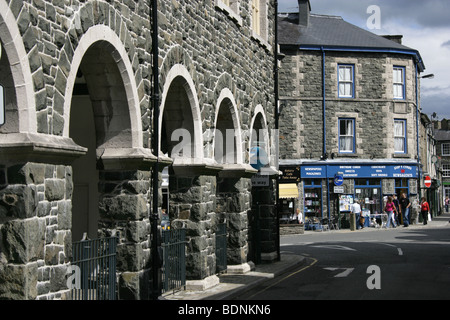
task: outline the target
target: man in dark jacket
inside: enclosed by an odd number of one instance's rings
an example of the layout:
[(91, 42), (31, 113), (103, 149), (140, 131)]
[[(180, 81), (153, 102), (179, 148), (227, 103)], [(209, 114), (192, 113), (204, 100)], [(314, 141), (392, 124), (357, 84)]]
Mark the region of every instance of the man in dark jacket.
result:
[(408, 227), (410, 223), (410, 210), (411, 204), (405, 193), (402, 193), (401, 197), (399, 201), (400, 206), (403, 220), (404, 226), (404, 227)]

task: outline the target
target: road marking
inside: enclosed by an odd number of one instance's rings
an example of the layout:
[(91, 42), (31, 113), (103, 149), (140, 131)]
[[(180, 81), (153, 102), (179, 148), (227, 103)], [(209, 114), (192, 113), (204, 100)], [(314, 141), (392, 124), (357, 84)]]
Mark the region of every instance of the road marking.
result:
[(347, 277), (354, 269), (355, 268), (324, 268), (324, 269), (329, 271), (344, 270), (344, 271), (334, 276), (334, 277), (339, 278)]
[(318, 248), (322, 248), (338, 250), (352, 251), (356, 251), (355, 249), (343, 246), (337, 245), (322, 245), (320, 246), (313, 246), (311, 247)]
[(318, 260), (313, 258), (309, 258), (313, 260), (309, 265), (302, 268), (292, 273), (291, 273), (278, 281), (260, 291), (259, 291), (247, 298), (250, 299), (259, 294), (269, 289), (283, 281), (293, 276), (294, 275), (299, 273), (311, 267), (318, 262)]

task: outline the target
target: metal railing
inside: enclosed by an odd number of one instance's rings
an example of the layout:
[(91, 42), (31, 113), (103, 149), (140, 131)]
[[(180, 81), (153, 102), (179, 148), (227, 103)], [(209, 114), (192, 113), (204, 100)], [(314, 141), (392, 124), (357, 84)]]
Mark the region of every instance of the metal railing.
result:
[(172, 230), (162, 231), (162, 244), (161, 244), (163, 255), (162, 278), (162, 293), (172, 290), (178, 290), (185, 286), (186, 282), (186, 229), (173, 229)]
[(221, 223), (217, 225), (217, 229), (215, 238), (216, 240), (216, 247), (215, 251), (216, 257), (216, 272), (219, 273), (226, 271), (227, 267), (227, 228), (226, 223)]
[(73, 243), (73, 257), (72, 265), (76, 271), (75, 276), (79, 278), (75, 285), (71, 288), (71, 296), (72, 300), (116, 300), (116, 248), (118, 239), (115, 237), (90, 240), (88, 239)]

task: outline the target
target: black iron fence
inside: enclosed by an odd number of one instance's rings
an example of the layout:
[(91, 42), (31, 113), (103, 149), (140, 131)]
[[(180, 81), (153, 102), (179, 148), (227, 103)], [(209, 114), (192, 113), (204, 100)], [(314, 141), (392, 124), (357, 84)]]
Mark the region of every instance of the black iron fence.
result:
[(173, 229), (172, 230), (162, 231), (162, 246), (161, 244), (163, 255), (162, 278), (162, 293), (172, 290), (177, 290), (183, 288), (186, 283), (186, 229)]
[(222, 223), (217, 225), (216, 238), (216, 247), (215, 251), (216, 257), (216, 272), (219, 273), (226, 271), (227, 267), (227, 228), (226, 223)]
[(71, 293), (72, 300), (116, 300), (117, 295), (116, 290), (116, 253), (117, 237), (89, 240), (85, 240), (73, 243), (73, 259), (71, 267), (73, 271), (74, 281), (72, 282)]

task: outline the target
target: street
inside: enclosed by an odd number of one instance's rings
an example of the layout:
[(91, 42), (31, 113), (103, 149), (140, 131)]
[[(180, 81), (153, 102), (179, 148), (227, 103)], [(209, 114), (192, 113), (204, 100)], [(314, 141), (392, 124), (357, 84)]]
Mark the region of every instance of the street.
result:
[(303, 255), (307, 258), (304, 264), (251, 290), (240, 295), (237, 300), (389, 300), (407, 300), (450, 299), (450, 228), (448, 224), (438, 228), (416, 226), (407, 228), (401, 227), (387, 230), (371, 229), (354, 232), (345, 231), (312, 233), (303, 235), (285, 236), (281, 238), (281, 254)]

